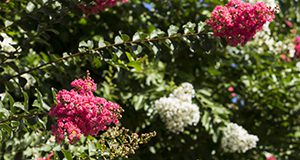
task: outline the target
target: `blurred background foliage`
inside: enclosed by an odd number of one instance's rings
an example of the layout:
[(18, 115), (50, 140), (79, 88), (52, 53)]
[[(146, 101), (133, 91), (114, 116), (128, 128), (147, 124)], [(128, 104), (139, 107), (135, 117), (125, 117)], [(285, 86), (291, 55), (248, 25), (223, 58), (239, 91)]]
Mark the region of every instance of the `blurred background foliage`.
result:
[[(135, 132), (147, 132), (156, 131), (157, 135), (147, 144), (142, 146), (130, 159), (211, 159), (219, 160), (230, 159), (265, 159), (265, 152), (273, 153), (278, 159), (300, 159), (300, 103), (299, 59), (295, 58), (288, 62), (282, 60), (279, 53), (274, 54), (265, 49), (262, 54), (255, 52), (257, 48), (266, 48), (265, 44), (259, 45), (254, 41), (252, 45), (236, 48), (236, 52), (230, 51), (223, 40), (212, 37), (210, 29), (203, 24), (215, 6), (227, 3), (227, 1), (211, 0), (167, 0), (163, 1), (153, 0), (133, 0), (106, 10), (96, 15), (85, 16), (78, 7), (79, 0), (2, 0), (0, 4), (0, 32), (8, 35), (16, 43), (12, 45), (15, 49), (11, 52), (5, 52), (2, 48), (0, 55), (0, 91), (1, 95), (0, 110), (0, 159), (29, 159), (44, 156), (55, 150), (56, 157), (71, 159), (76, 157), (85, 159), (102, 154), (95, 151), (98, 147), (94, 137), (88, 137), (75, 146), (57, 146), (50, 135), (52, 121), (46, 113), (53, 104), (53, 98), (57, 90), (70, 87), (69, 82), (76, 78), (83, 77), (88, 69), (98, 85), (97, 95), (119, 103), (125, 111), (121, 120), (121, 125)], [(185, 132), (176, 134), (167, 131), (159, 117), (153, 113), (153, 101), (167, 95), (182, 82), (191, 82), (197, 91), (194, 101), (201, 109), (201, 122), (195, 127), (187, 128)], [(259, 137), (258, 147), (243, 154), (233, 154), (223, 153), (220, 147), (220, 127), (229, 121), (237, 123)], [(300, 2), (295, 0), (279, 0), (280, 11), (270, 26), (273, 36), (279, 41), (293, 40), (300, 31)], [(237, 97), (231, 97), (228, 87), (234, 87)], [(288, 20), (292, 26), (287, 25)], [(0, 41), (4, 39), (1, 34)]]

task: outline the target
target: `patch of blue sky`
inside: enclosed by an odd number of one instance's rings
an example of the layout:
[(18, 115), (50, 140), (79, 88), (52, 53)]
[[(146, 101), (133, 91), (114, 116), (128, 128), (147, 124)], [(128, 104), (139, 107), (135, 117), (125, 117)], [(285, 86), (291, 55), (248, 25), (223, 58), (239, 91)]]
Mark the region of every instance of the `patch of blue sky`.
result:
[(149, 3), (143, 2), (143, 5), (147, 10), (152, 11), (153, 11), (153, 6)]

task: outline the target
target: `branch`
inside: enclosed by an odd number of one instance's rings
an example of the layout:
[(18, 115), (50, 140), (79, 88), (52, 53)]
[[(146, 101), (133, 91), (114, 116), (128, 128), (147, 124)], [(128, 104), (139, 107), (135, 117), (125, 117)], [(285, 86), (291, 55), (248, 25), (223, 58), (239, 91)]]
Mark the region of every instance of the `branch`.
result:
[(32, 118), (36, 116), (44, 116), (48, 114), (49, 113), (43, 112), (44, 113), (39, 113), (35, 112), (37, 113), (32, 113), (23, 115), (15, 116), (10, 116), (8, 119), (0, 121), (0, 125), (3, 124), (13, 121), (18, 121), (24, 118), (27, 119)]
[(176, 39), (184, 37), (189, 37), (194, 36), (203, 35), (205, 34), (201, 32), (199, 33), (193, 33), (179, 34), (171, 36), (159, 37), (155, 38), (143, 39), (132, 41), (125, 41), (121, 43), (114, 44), (110, 44), (105, 46), (93, 49), (88, 52), (78, 52), (65, 57), (62, 57), (56, 60), (40, 65), (36, 67), (31, 68), (26, 71), (21, 72), (15, 75), (8, 77), (7, 81), (8, 80), (18, 77), (26, 73), (29, 73), (35, 70), (36, 70), (47, 67), (51, 65), (67, 59), (90, 53), (90, 51), (98, 51), (107, 48), (109, 48), (123, 45), (132, 44), (132, 45), (147, 42), (153, 42), (162, 41), (168, 39)]

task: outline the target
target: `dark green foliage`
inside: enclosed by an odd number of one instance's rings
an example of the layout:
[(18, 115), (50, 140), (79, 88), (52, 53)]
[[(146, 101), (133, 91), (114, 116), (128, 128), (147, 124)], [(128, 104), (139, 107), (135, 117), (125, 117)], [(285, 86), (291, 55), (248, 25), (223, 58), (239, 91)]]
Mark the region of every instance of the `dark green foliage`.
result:
[[(103, 137), (91, 137), (83, 138), (78, 145), (56, 145), (50, 135), (52, 121), (48, 116), (48, 111), (55, 102), (55, 94), (57, 90), (70, 88), (69, 83), (76, 78), (83, 77), (88, 69), (98, 86), (97, 95), (118, 103), (125, 109), (120, 124), (134, 132), (150, 132), (155, 131), (157, 135), (128, 158), (133, 159), (207, 159), (222, 160), (227, 159), (246, 160), (250, 159), (263, 160), (265, 152), (270, 152), (280, 159), (300, 159), (300, 103), (299, 59), (293, 59), (290, 63), (280, 60), (280, 53), (274, 54), (265, 49), (263, 54), (255, 52), (257, 48), (266, 48), (266, 45), (248, 45), (237, 48), (243, 53), (230, 53), (222, 40), (213, 37), (208, 27), (204, 23), (215, 6), (225, 4), (225, 2), (216, 0), (204, 1), (194, 0), (150, 1), (133, 0), (128, 3), (109, 9), (97, 15), (85, 16), (77, 6), (78, 0), (41, 1), (43, 0), (8, 0), (0, 3), (0, 33), (5, 33), (17, 43), (13, 52), (4, 52), (0, 47), (0, 140), (0, 159), (27, 159), (45, 156), (54, 150), (57, 159), (67, 158), (89, 159), (102, 158)], [(192, 100), (200, 107), (201, 119), (197, 126), (187, 128), (184, 133), (176, 134), (168, 132), (158, 115), (152, 114), (154, 101), (169, 94), (181, 82), (191, 82), (196, 90), (196, 97)], [(259, 137), (258, 147), (243, 154), (225, 154), (220, 147), (221, 129), (229, 121), (235, 122)], [(278, 1), (281, 11), (276, 16), (276, 20), (269, 25), (273, 35), (279, 41), (292, 40), (299, 31), (300, 21), (299, 1)], [(233, 85), (239, 97), (238, 101), (233, 103), (227, 88)], [(285, 24), (285, 19), (290, 21), (295, 25), (291, 29)], [(153, 9), (146, 9), (146, 5), (151, 5)], [(0, 42), (4, 37), (0, 36)], [(32, 5), (36, 6), (31, 10)]]

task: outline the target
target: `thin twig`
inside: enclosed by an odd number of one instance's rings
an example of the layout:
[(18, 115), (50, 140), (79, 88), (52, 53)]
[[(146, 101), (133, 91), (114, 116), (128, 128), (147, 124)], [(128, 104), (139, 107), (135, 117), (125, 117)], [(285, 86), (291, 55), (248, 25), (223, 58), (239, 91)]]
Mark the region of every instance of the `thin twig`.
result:
[(18, 77), (26, 73), (29, 73), (35, 70), (37, 70), (46, 67), (64, 60), (68, 59), (82, 55), (90, 53), (92, 51), (98, 51), (107, 48), (119, 46), (129, 44), (137, 44), (147, 42), (155, 42), (164, 40), (169, 39), (175, 39), (185, 37), (195, 36), (199, 35), (203, 35), (205, 33), (188, 33), (184, 34), (178, 34), (173, 36), (157, 37), (158, 38), (143, 39), (132, 41), (127, 41), (119, 43), (111, 44), (101, 47), (90, 50), (88, 51), (90, 52), (78, 52), (65, 57), (62, 57), (56, 60), (40, 65), (36, 67), (31, 68), (26, 71), (21, 72), (13, 76), (8, 77), (8, 80)]
[(8, 119), (0, 121), (0, 124), (4, 124), (12, 121), (18, 121), (24, 118), (27, 119), (32, 118), (36, 116), (43, 116), (48, 114), (45, 112), (41, 112), (43, 113), (33, 113), (22, 115), (14, 116), (10, 116)]

